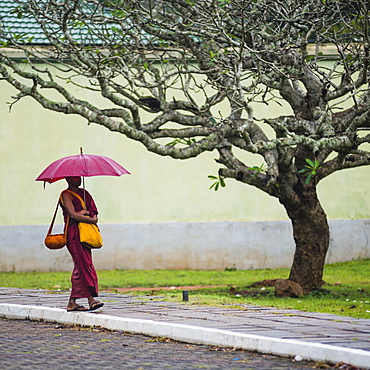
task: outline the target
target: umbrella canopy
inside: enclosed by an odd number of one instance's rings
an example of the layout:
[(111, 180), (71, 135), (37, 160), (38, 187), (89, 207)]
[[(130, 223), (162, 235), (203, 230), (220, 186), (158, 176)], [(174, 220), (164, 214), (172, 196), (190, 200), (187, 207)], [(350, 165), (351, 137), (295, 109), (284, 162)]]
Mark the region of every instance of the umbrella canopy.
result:
[(96, 155), (90, 155), (81, 154), (62, 158), (50, 164), (36, 179), (36, 181), (45, 181), (51, 183), (67, 177), (72, 177), (77, 176), (81, 177), (102, 176), (120, 176), (124, 174), (130, 174), (128, 171), (115, 161), (107, 157)]

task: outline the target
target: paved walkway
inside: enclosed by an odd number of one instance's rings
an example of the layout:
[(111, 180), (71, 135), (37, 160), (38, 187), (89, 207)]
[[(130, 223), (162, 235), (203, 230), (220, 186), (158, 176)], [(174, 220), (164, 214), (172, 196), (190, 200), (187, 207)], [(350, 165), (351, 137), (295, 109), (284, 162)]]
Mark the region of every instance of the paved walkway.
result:
[(370, 369), (370, 319), (357, 319), (329, 314), (313, 313), (294, 310), (281, 310), (241, 304), (240, 309), (198, 306), (191, 302), (177, 303), (165, 302), (161, 296), (147, 296), (135, 297), (128, 295), (109, 293), (101, 293), (99, 299), (106, 303), (101, 313), (67, 313), (65, 307), (69, 293), (38, 290), (23, 290), (12, 288), (0, 288), (0, 317), (36, 319), (88, 326), (98, 326), (111, 329), (162, 337), (168, 337), (179, 341), (239, 348), (292, 357), (298, 356), (304, 359), (332, 363), (341, 362), (365, 369)]
[[(48, 369), (59, 370), (99, 370), (104, 369), (111, 370), (115, 369), (134, 370), (200, 370), (237, 370), (311, 370), (319, 368), (317, 362), (302, 361), (298, 362), (291, 358), (257, 353), (246, 350), (195, 344), (183, 343), (166, 338), (152, 338), (145, 335), (114, 331), (110, 331), (100, 328), (86, 328), (73, 325), (69, 325), (26, 320), (0, 319), (0, 361), (2, 369), (11, 370), (44, 370)], [(350, 366), (342, 366), (341, 370), (349, 370)]]

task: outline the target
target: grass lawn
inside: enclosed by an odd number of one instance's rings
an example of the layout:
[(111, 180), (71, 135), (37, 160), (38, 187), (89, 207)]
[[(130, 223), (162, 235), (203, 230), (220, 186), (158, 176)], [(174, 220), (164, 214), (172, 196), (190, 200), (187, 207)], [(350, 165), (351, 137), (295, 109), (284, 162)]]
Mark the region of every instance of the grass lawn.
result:
[[(151, 288), (185, 286), (194, 286), (194, 288), (189, 288), (189, 300), (186, 304), (201, 304), (239, 306), (245, 304), (294, 309), (305, 311), (322, 312), (358, 318), (370, 318), (370, 260), (358, 260), (349, 262), (330, 264), (325, 267), (324, 276), (325, 284), (322, 290), (313, 292), (301, 298), (281, 298), (275, 296), (272, 287), (260, 285), (255, 287), (251, 284), (264, 280), (280, 278), (288, 278), (289, 269), (231, 270), (224, 271), (176, 270), (126, 270), (98, 271), (100, 290), (125, 288), (146, 287)], [(70, 286), (70, 272), (32, 272), (26, 273), (2, 272), (0, 276), (0, 286), (5, 287), (30, 288), (69, 290)], [(132, 290), (132, 294), (160, 296), (169, 301), (181, 302), (182, 296), (182, 289), (150, 290), (145, 292)], [(195, 286), (205, 286), (206, 285), (216, 286), (211, 288), (195, 288)]]

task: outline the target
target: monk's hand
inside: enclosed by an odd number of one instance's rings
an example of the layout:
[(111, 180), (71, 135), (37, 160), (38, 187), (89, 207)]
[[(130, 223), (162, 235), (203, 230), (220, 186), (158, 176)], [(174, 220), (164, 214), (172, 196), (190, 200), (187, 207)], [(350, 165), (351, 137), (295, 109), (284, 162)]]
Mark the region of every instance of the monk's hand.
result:
[(92, 217), (91, 218), (91, 219), (92, 222), (90, 223), (97, 224), (98, 220), (97, 216), (96, 215)]

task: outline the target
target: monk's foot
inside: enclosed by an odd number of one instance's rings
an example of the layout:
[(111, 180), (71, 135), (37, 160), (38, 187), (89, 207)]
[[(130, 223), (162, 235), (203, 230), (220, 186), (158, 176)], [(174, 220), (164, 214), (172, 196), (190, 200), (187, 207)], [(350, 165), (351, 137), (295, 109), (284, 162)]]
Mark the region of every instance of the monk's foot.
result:
[(104, 306), (104, 303), (98, 301), (94, 301), (90, 306), (88, 310), (89, 311), (94, 311)]
[(68, 306), (67, 308), (67, 312), (81, 312), (86, 311), (88, 310), (84, 307), (80, 305), (76, 305), (74, 306)]

